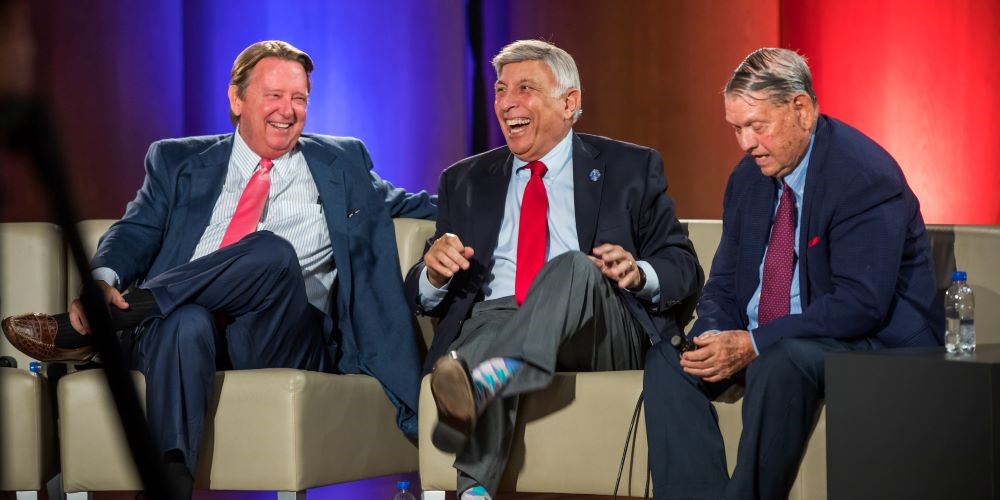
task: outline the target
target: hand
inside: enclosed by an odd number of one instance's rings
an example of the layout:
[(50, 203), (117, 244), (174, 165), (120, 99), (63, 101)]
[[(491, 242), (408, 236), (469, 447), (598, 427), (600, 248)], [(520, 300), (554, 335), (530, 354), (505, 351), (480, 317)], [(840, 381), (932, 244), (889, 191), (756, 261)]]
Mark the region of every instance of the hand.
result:
[(428, 272), (428, 279), (433, 286), (440, 288), (445, 284), (460, 270), (468, 270), (470, 265), (469, 259), (473, 256), (474, 250), (470, 247), (464, 246), (457, 235), (450, 233), (446, 233), (436, 240), (424, 256), (423, 260)]
[[(81, 301), (76, 298), (71, 304), (69, 310), (69, 316), (72, 327), (78, 332), (82, 334), (90, 334), (91, 332), (89, 324), (84, 313)], [(113, 305), (118, 308), (124, 310), (128, 309), (130, 306), (119, 291), (102, 280), (96, 280), (97, 285), (100, 287), (106, 304)]]
[(693, 339), (693, 342), (699, 346), (697, 350), (685, 352), (681, 356), (680, 364), (685, 372), (703, 379), (708, 382), (716, 382), (729, 378), (747, 366), (756, 356), (748, 331), (742, 330), (730, 330), (714, 334), (702, 335)]
[(593, 249), (592, 254), (589, 258), (606, 277), (617, 283), (620, 288), (634, 290), (642, 284), (642, 276), (639, 271), (634, 256), (620, 246), (607, 243)]

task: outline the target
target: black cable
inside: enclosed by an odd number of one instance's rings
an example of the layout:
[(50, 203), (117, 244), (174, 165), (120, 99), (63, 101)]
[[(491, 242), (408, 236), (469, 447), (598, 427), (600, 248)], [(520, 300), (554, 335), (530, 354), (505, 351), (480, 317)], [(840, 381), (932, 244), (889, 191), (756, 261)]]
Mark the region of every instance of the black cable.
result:
[(30, 159), (41, 184), (47, 187), (51, 197), (50, 202), (58, 224), (71, 251), (71, 256), (80, 274), (83, 290), (80, 298), (86, 315), (92, 328), (94, 343), (102, 359), (108, 385), (119, 415), (126, 439), (141, 480), (150, 498), (156, 500), (176, 497), (175, 488), (167, 480), (160, 464), (159, 455), (150, 433), (119, 343), (111, 328), (110, 316), (101, 291), (88, 274), (89, 267), (74, 217), (75, 212), (66, 182), (64, 156), (56, 135), (56, 131), (47, 109), (41, 102), (33, 99), (10, 98), (0, 101), (0, 139), (13, 150), (21, 151)]
[[(625, 444), (620, 464), (614, 487), (611, 500), (616, 500), (619, 487), (627, 456), (628, 456), (629, 444), (632, 440), (634, 445), (634, 438), (637, 438), (638, 428), (638, 421), (643, 402), (643, 394), (640, 393), (634, 410), (628, 430), (626, 435)], [(647, 484), (647, 499), (648, 497), (648, 482)]]

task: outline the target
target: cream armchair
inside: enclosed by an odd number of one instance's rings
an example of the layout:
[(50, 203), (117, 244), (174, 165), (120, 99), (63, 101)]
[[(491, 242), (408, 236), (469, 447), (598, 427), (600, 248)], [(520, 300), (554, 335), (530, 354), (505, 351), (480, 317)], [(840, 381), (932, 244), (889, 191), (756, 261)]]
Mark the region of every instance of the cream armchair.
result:
[[(4, 337), (0, 336), (0, 355), (13, 357), (17, 363), (17, 368), (0, 368), (0, 491), (17, 491), (17, 499), (22, 500), (37, 498), (37, 494), (56, 473), (56, 460), (50, 391), (44, 378), (31, 376), (26, 368), (32, 360), (13, 348)], [(47, 223), (2, 223), (0, 227), (0, 313), (3, 317), (28, 311), (55, 312), (64, 309), (65, 265), (61, 235), (58, 227)]]
[[(196, 480), (196, 488), (232, 490), (274, 490), (280, 498), (305, 498), (304, 491), (308, 488), (418, 469), (416, 445), (405, 438), (395, 425), (395, 410), (374, 378), (362, 375), (336, 375), (288, 369), (221, 371), (217, 377), (216, 397), (210, 409)], [(141, 488), (101, 371), (92, 370), (68, 375), (59, 382), (58, 397), (62, 417), (59, 423), (64, 488), (72, 499), (88, 497), (88, 492), (111, 490), (137, 490)], [(401, 271), (406, 270), (420, 257), (425, 240), (434, 232), (434, 222), (400, 219), (395, 221)], [(112, 221), (89, 221), (80, 225), (92, 252), (98, 237)], [(143, 377), (137, 373), (133, 375), (141, 395), (145, 390)]]

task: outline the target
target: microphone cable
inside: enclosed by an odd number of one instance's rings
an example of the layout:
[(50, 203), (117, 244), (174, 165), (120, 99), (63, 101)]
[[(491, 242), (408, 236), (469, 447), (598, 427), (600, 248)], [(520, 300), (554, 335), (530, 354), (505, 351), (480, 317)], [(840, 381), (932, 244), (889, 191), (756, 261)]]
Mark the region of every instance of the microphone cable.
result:
[[(630, 423), (627, 432), (623, 451), (612, 495), (610, 500), (617, 500), (620, 483), (629, 449), (630, 440), (634, 451), (635, 441), (638, 436), (638, 425), (643, 403), (643, 393), (640, 393), (636, 403)], [(649, 500), (650, 472), (648, 464), (647, 465), (644, 499)]]

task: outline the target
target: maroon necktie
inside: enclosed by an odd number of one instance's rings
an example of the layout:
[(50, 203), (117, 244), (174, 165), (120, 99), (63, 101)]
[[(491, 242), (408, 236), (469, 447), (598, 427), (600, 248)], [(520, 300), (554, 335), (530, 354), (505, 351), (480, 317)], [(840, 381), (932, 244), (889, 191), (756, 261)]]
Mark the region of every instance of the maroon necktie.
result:
[(270, 186), (269, 173), (274, 163), (270, 159), (262, 158), (257, 169), (251, 177), (240, 198), (233, 216), (227, 228), (219, 247), (222, 248), (238, 241), (248, 234), (255, 231), (261, 217), (268, 197)]
[(782, 180), (782, 192), (772, 228), (764, 264), (761, 292), (758, 309), (758, 325), (762, 326), (771, 321), (788, 314), (790, 306), (790, 291), (795, 263), (794, 246), (796, 209), (792, 189)]
[(523, 193), (519, 222), (515, 283), (515, 298), (518, 305), (523, 303), (533, 280), (545, 262), (545, 255), (548, 232), (547, 223), (547, 212), (548, 204), (546, 190), (542, 178), (548, 169), (541, 161), (532, 161), (525, 166), (531, 170), (531, 177)]

